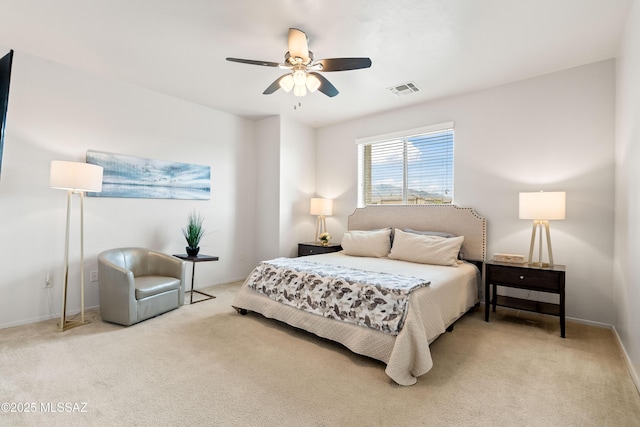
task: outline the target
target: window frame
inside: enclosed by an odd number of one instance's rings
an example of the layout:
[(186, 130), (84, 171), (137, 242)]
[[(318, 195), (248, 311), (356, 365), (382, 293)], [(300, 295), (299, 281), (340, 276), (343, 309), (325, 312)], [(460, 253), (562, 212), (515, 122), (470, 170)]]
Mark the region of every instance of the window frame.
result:
[[(357, 147), (357, 172), (358, 178), (357, 199), (357, 207), (362, 208), (362, 207), (379, 205), (380, 203), (365, 204), (366, 195), (365, 182), (371, 182), (371, 178), (365, 180), (365, 147), (377, 144), (387, 143), (397, 140), (402, 140), (403, 148), (403, 154), (402, 203), (392, 203), (395, 205), (409, 205), (408, 200), (409, 185), (408, 180), (409, 166), (407, 145), (407, 140), (419, 136), (432, 133), (452, 132), (451, 151), (451, 197), (450, 202), (445, 202), (442, 204), (454, 204), (454, 181), (455, 175), (454, 171), (455, 163), (455, 123), (452, 121), (417, 128), (361, 138), (355, 140)], [(424, 203), (427, 204), (439, 204), (437, 203)]]

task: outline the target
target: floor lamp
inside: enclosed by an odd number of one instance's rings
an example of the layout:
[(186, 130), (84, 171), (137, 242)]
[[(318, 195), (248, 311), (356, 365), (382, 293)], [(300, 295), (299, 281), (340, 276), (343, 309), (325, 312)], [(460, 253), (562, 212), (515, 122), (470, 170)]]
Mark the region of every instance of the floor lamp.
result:
[(325, 216), (331, 216), (333, 209), (333, 199), (316, 198), (312, 198), (310, 202), (310, 215), (317, 215), (315, 242), (318, 243), (320, 242), (319, 235), (327, 231), (326, 226), (326, 221)]
[[(553, 267), (554, 264), (550, 236), (549, 220), (564, 220), (566, 207), (566, 192), (544, 192), (523, 192), (519, 193), (519, 218), (533, 220), (533, 224), (528, 261), (529, 265), (546, 268)], [(542, 230), (543, 226), (546, 232), (546, 239), (549, 262), (545, 264), (542, 260)], [(533, 263), (533, 254), (535, 242), (536, 231), (539, 231), (539, 248), (538, 261)]]
[[(67, 190), (67, 209), (63, 282), (62, 307), (60, 323), (58, 325), (60, 331), (64, 331), (74, 327), (89, 323), (85, 319), (84, 275), (83, 214), (84, 192), (88, 191), (95, 192), (100, 192), (102, 187), (102, 181), (103, 167), (85, 163), (62, 161), (52, 161), (50, 172), (50, 188)], [(74, 194), (78, 194), (80, 198), (80, 264), (81, 316), (80, 320), (66, 320), (68, 280), (70, 217), (72, 204), (72, 198)]]

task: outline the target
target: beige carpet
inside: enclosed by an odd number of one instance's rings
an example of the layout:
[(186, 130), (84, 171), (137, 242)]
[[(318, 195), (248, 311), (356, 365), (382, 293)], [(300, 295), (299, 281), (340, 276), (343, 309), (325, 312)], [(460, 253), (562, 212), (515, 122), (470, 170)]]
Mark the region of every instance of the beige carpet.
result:
[(454, 332), (445, 334), (432, 344), (434, 368), (411, 387), (397, 386), (385, 375), (382, 363), (354, 354), (338, 345), (253, 314), (241, 317), (229, 307), (239, 283), (210, 288), (217, 299), (183, 307), (129, 328), (103, 323), (95, 313), (90, 324), (61, 333), (55, 331), (55, 320), (0, 330), (0, 404), (14, 403), (12, 409), (35, 408), (35, 413), (0, 413), (0, 425), (23, 426), (157, 426), (245, 425), (268, 426), (519, 426), (640, 426), (640, 400), (611, 331), (572, 323), (567, 324), (567, 339), (560, 339), (557, 319), (502, 310), (486, 324), (481, 307), (457, 322)]

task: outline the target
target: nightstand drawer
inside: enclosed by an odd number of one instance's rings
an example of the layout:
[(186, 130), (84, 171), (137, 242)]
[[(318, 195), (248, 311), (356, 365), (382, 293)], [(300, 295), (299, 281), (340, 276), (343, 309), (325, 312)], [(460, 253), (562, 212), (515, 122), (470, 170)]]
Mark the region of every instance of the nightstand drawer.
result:
[(520, 287), (525, 289), (556, 293), (560, 293), (560, 283), (559, 276), (563, 273), (557, 271), (537, 269), (512, 267), (506, 267), (493, 265), (489, 270), (487, 277), (489, 283), (500, 285), (505, 284), (512, 287)]

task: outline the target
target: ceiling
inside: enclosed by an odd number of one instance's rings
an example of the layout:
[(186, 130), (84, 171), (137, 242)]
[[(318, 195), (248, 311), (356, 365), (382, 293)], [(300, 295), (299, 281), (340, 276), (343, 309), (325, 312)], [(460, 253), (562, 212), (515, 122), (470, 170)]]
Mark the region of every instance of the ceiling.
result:
[[(615, 57), (632, 0), (179, 0), (0, 0), (0, 46), (24, 52), (109, 78), (116, 79), (212, 108), (255, 119), (281, 114), (315, 128), (370, 114), (493, 86)], [(332, 99), (318, 92), (299, 98), (280, 89), (271, 95), (262, 95), (263, 90), (285, 72), (279, 69), (227, 62), (226, 57), (282, 62), (287, 48), (287, 34), (290, 26), (306, 31), (315, 59), (369, 56), (373, 63), (370, 69), (323, 73), (341, 93)], [(386, 89), (410, 81), (420, 88), (420, 92), (398, 97)]]

